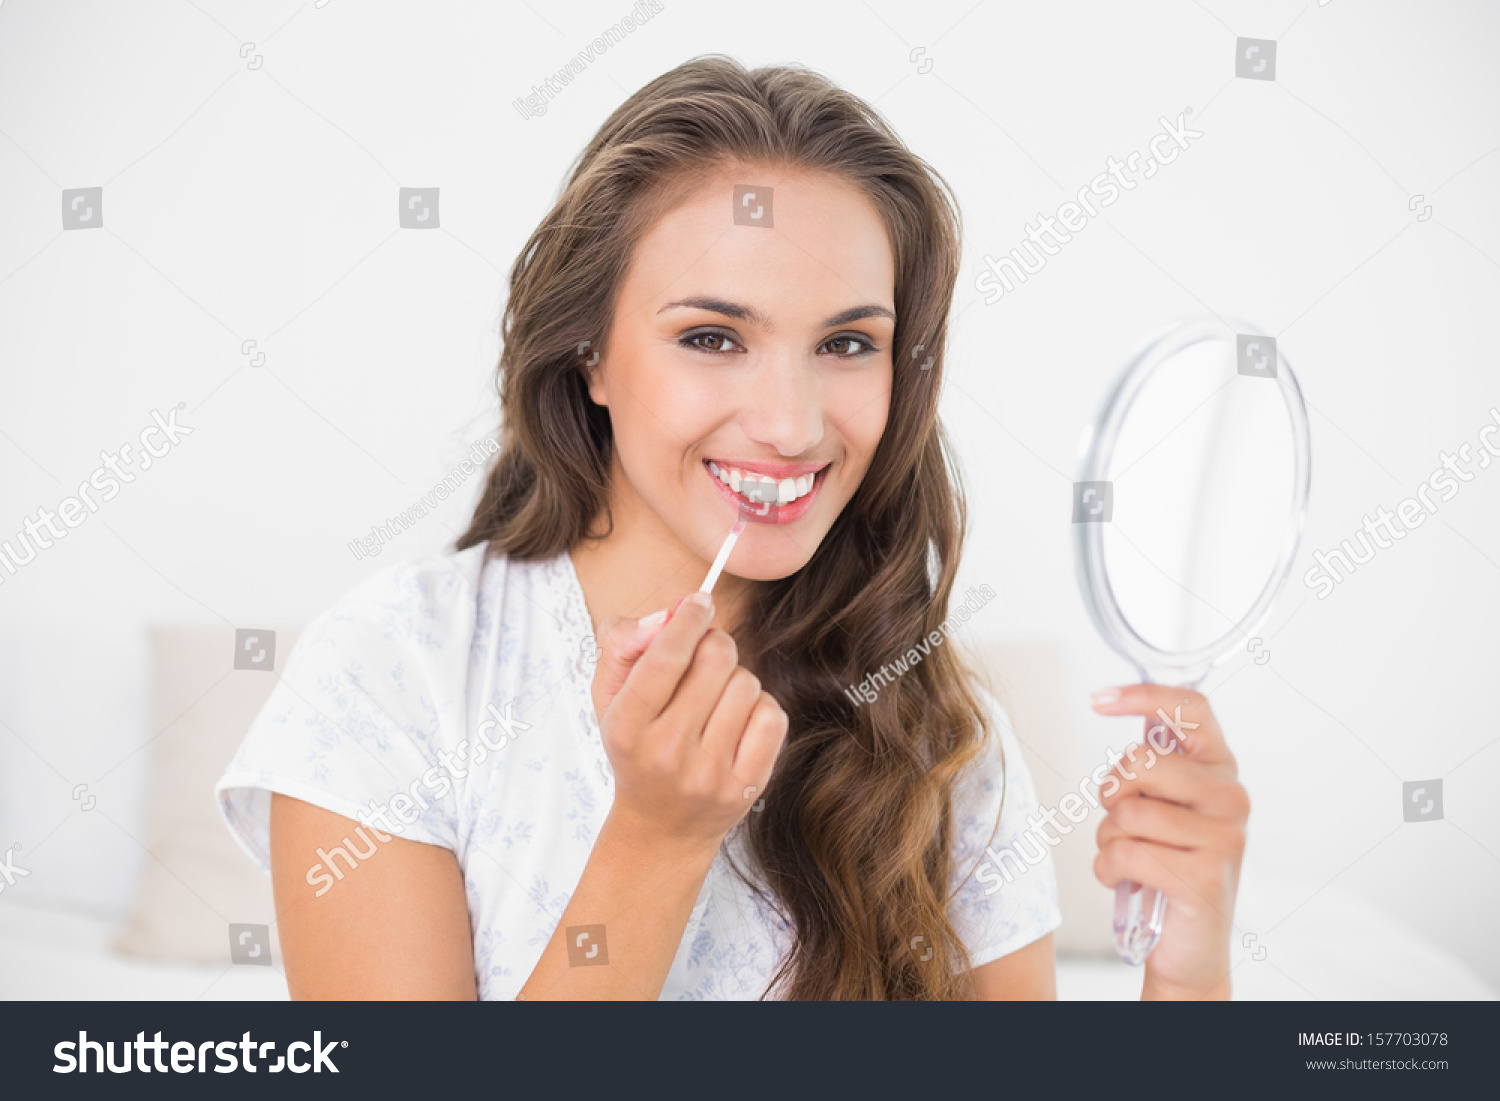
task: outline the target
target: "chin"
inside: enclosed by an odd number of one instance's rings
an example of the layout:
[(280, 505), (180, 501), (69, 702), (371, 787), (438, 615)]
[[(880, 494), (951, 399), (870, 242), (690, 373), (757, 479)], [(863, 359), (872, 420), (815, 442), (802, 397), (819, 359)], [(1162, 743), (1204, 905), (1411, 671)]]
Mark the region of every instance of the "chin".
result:
[[(825, 529), (802, 523), (780, 528), (748, 523), (735, 544), (724, 572), (745, 580), (756, 581), (778, 580), (795, 574), (806, 565), (827, 533)], [(710, 531), (705, 558), (711, 561), (727, 533), (727, 528), (715, 528)]]
[(737, 546), (726, 571), (746, 580), (761, 581), (779, 580), (795, 574), (805, 566), (810, 557), (799, 550), (796, 554), (778, 554), (768, 555), (746, 554), (747, 564), (733, 561), (741, 555), (743, 540)]

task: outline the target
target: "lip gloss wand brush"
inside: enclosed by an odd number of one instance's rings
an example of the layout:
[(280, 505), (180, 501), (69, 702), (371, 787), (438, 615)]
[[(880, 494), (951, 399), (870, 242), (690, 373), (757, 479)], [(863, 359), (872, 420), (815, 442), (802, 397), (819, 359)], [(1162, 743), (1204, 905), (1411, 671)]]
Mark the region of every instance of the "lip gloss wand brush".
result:
[[(711, 593), (739, 536), (746, 526), (746, 520), (740, 517), (732, 527), (721, 547), (699, 591), (703, 593)], [(669, 622), (685, 598), (684, 596), (668, 613), (664, 622)]]
[(746, 527), (746, 520), (742, 517), (735, 522), (720, 549), (699, 591), (705, 593), (711, 593), (740, 535)]

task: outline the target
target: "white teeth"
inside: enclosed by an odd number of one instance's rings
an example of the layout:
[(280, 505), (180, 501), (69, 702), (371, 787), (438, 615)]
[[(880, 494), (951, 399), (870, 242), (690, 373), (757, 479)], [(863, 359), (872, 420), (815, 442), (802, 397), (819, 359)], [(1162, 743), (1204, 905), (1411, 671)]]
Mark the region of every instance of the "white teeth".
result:
[(816, 480), (816, 474), (812, 473), (795, 478), (777, 480), (751, 472), (744, 472), (731, 467), (723, 467), (713, 461), (708, 461), (708, 467), (715, 477), (737, 493), (759, 503), (768, 500), (778, 505), (788, 504), (811, 492)]

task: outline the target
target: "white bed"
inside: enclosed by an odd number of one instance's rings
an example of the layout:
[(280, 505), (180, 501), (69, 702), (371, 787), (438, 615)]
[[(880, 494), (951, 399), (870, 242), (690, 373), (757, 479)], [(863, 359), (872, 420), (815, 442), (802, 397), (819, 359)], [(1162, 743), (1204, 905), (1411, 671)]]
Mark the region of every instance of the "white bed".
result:
[(109, 948), (121, 922), (73, 911), (0, 900), (0, 1000), (207, 1000), (240, 1001), (287, 999), (286, 986), (279, 969), (257, 966), (165, 962), (117, 954)]
[[(1320, 893), (1285, 927), (1247, 948), (1236, 945), (1233, 979), (1235, 998), (1252, 1000), (1355, 999), (1493, 999), (1497, 994), (1457, 959), (1336, 887)], [(288, 997), (279, 967), (159, 962), (116, 954), (108, 948), (120, 923), (116, 920), (0, 899), (0, 1000), (276, 1000)], [(1141, 971), (1104, 957), (1064, 957), (1058, 963), (1058, 991), (1063, 1000), (1130, 1000), (1139, 996)], [(1253, 958), (1262, 947), (1267, 951), (1261, 960)]]
[[(1464, 962), (1363, 899), (1341, 889), (1294, 879), (1255, 880), (1248, 875), (1242, 882), (1236, 917), (1237, 932), (1231, 943), (1232, 986), (1234, 1000), (1492, 1000), (1500, 996)], [(1109, 958), (1060, 958), (1057, 990), (1062, 1000), (1113, 1000), (1138, 998), (1142, 972)], [(1257, 918), (1261, 913), (1282, 914), (1302, 899), (1309, 900), (1281, 925)]]

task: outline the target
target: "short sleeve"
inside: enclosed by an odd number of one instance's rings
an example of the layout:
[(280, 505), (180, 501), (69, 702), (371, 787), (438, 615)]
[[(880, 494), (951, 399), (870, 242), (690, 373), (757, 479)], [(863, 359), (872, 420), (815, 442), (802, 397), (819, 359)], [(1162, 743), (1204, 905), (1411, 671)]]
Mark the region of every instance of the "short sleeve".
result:
[[(442, 754), (461, 742), (466, 721), (466, 673), (473, 632), (474, 602), (471, 584), (452, 558), (431, 557), (403, 563), (374, 575), (312, 622), (297, 640), (276, 685), (214, 790), (220, 811), (236, 840), (263, 870), (269, 870), (269, 813), (272, 792), (279, 792), (366, 823), (387, 821), (402, 838), (457, 849), (459, 799), (455, 780), (444, 773)], [(436, 768), (442, 784), (423, 784)], [(389, 815), (374, 817), (374, 807), (388, 807)]]
[(1033, 783), (1005, 711), (987, 690), (975, 689), (987, 711), (992, 729), (984, 750), (962, 774), (954, 792), (953, 896), (948, 915), (969, 953), (974, 968), (1022, 948), (1056, 929), (1061, 922), (1055, 870), (1044, 823), (1037, 823), (1038, 804)]

